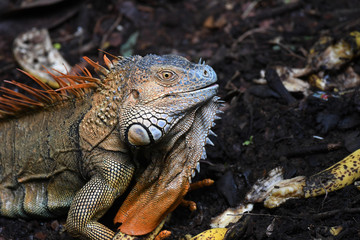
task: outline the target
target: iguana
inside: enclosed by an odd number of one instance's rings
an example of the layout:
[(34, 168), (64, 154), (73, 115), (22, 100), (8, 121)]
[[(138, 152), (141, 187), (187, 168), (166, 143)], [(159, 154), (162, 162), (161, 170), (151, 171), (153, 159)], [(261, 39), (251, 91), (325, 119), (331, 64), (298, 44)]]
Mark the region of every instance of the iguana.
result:
[(67, 75), (53, 76), (61, 88), (53, 90), (29, 74), (42, 88), (41, 90), (13, 81), (11, 83), (27, 92), (31, 97), (3, 87), (0, 102), (0, 215), (19, 218), (56, 217), (67, 213), (66, 228), (71, 235), (85, 239), (112, 239), (116, 233), (97, 221), (107, 211), (117, 197), (123, 194), (134, 177), (135, 184), (120, 209), (117, 220), (121, 222), (120, 231), (116, 239), (128, 239), (129, 235), (135, 236), (148, 234), (178, 205), (188, 189), (195, 171), (200, 171), (199, 160), (206, 158), (205, 143), (212, 144), (207, 135), (214, 134), (210, 129), (214, 124), (220, 101), (216, 95), (218, 87), (216, 74), (212, 68), (204, 63), (194, 64), (182, 57), (171, 55), (146, 55), (148, 56), (116, 57), (111, 61), (105, 56), (106, 68), (85, 57), (86, 61), (94, 67), (100, 78), (93, 77), (87, 69), (82, 69), (83, 75)]

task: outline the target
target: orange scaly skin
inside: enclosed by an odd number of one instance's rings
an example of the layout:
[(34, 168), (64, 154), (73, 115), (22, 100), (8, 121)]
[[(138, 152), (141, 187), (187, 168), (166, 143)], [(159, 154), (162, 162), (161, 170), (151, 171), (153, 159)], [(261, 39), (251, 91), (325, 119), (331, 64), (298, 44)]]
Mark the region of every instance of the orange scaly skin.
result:
[[(179, 204), (189, 188), (195, 169), (199, 171), (199, 160), (206, 157), (204, 145), (211, 142), (207, 137), (215, 119), (218, 106), (216, 75), (212, 68), (202, 63), (194, 64), (179, 56), (167, 56), (148, 55), (144, 57), (136, 56), (127, 58), (117, 57), (112, 61), (105, 57), (105, 68), (85, 57), (101, 76), (101, 79), (94, 78), (86, 69), (82, 69), (85, 76), (53, 76), (61, 88), (54, 90), (32, 77), (44, 89), (38, 90), (16, 82), (11, 83), (31, 94), (30, 98), (14, 91), (4, 88), (0, 89), (4, 94), (0, 99), (0, 150), (0, 208), (0, 214), (9, 217), (56, 217), (68, 211), (66, 229), (74, 236), (83, 239), (136, 239), (140, 238), (152, 239), (167, 215)], [(135, 183), (120, 209), (115, 221), (122, 223), (117, 234), (97, 221), (119, 196), (123, 194), (133, 178)]]

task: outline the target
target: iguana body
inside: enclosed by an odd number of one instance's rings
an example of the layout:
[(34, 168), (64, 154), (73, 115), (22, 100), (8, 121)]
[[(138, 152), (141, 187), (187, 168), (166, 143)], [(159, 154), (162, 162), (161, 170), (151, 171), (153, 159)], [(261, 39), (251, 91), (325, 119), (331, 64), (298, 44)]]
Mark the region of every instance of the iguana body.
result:
[[(114, 200), (124, 192), (132, 179), (136, 174), (136, 184), (120, 209), (117, 220), (122, 223), (117, 239), (127, 235), (143, 235), (153, 231), (166, 215), (176, 207), (189, 188), (189, 181), (201, 158), (205, 157), (204, 147), (218, 107), (216, 94), (217, 90), (216, 75), (212, 68), (204, 64), (194, 64), (181, 57), (148, 55), (144, 57), (117, 58), (112, 62), (104, 58), (109, 70), (87, 59), (103, 76), (101, 80), (94, 78), (85, 70), (86, 77), (64, 75), (59, 77), (54, 77), (62, 87), (56, 92), (44, 86), (45, 90), (35, 90), (17, 83), (13, 83), (34, 95), (35, 101), (3, 88), (6, 94), (0, 100), (1, 111), (3, 115), (0, 124), (0, 213), (5, 216), (14, 217), (52, 217), (63, 215), (69, 209), (66, 228), (72, 235), (87, 239), (110, 239), (114, 237), (114, 232), (97, 222), (112, 204)], [(23, 108), (42, 106), (38, 110), (23, 114)], [(63, 95), (67, 92), (79, 96), (71, 98)]]

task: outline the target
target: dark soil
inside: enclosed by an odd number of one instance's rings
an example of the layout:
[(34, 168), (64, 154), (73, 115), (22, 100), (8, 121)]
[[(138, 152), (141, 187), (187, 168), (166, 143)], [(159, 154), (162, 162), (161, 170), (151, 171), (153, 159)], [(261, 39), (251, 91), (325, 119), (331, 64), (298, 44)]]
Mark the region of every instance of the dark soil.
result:
[[(309, 176), (322, 170), (340, 160), (359, 147), (359, 121), (345, 127), (337, 123), (352, 116), (356, 119), (359, 113), (360, 96), (358, 88), (338, 98), (331, 97), (326, 101), (312, 96), (306, 97), (299, 93), (293, 94), (297, 101), (290, 105), (280, 98), (257, 95), (253, 79), (259, 77), (260, 70), (276, 65), (303, 67), (306, 63), (306, 53), (319, 36), (328, 34), (338, 39), (355, 30), (359, 30), (360, 18), (360, 1), (353, 0), (333, 1), (289, 1), (197, 0), (157, 1), (153, 0), (131, 1), (48, 1), (42, 6), (22, 8), (18, 4), (23, 1), (1, 1), (0, 9), (0, 79), (26, 79), (18, 71), (11, 52), (12, 39), (20, 33), (33, 27), (45, 27), (49, 29), (53, 41), (61, 44), (61, 54), (73, 65), (79, 63), (84, 54), (92, 59), (101, 61), (98, 49), (103, 49), (112, 54), (118, 55), (125, 50), (121, 48), (134, 33), (138, 33), (138, 39), (133, 48), (133, 54), (180, 54), (195, 62), (201, 58), (214, 68), (218, 75), (220, 87), (219, 96), (226, 101), (224, 113), (213, 130), (219, 137), (212, 139), (216, 146), (208, 148), (208, 160), (201, 163), (201, 172), (195, 179), (213, 178), (217, 183), (213, 186), (189, 193), (185, 198), (197, 202), (198, 210), (193, 212), (179, 206), (163, 229), (172, 231), (171, 239), (176, 239), (188, 233), (194, 235), (208, 228), (211, 218), (240, 203), (253, 183), (273, 168), (280, 166), (284, 167), (286, 179), (300, 175)], [(317, 198), (292, 200), (275, 209), (265, 209), (262, 204), (256, 204), (253, 212), (248, 216), (241, 239), (360, 239), (360, 193), (353, 185), (343, 189)], [(17, 220), (0, 218), (0, 239), (72, 239), (62, 230), (65, 219), (41, 220)], [(336, 237), (329, 234), (328, 227), (343, 226), (343, 231)], [(266, 232), (269, 224), (273, 224), (273, 233), (267, 237)], [(327, 144), (338, 144), (337, 150), (327, 150)], [(355, 59), (352, 64), (357, 71), (359, 60)], [(102, 220), (108, 224), (111, 220), (111, 215)], [(281, 40), (281, 46), (273, 43), (276, 38)], [(252, 138), (249, 145), (242, 144)], [(81, 34), (74, 34), (81, 30)]]

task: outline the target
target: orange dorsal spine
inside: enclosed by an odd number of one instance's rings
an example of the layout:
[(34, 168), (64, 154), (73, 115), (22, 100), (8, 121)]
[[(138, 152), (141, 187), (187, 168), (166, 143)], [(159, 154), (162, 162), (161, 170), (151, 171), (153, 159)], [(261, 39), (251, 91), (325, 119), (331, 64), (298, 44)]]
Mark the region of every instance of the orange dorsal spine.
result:
[[(60, 88), (56, 89), (53, 89), (34, 76), (22, 70), (19, 70), (30, 78), (39, 85), (39, 89), (14, 81), (9, 81), (5, 80), (4, 82), (8, 83), (24, 91), (26, 93), (19, 93), (18, 91), (5, 87), (0, 87), (0, 91), (2, 94), (0, 97), (0, 120), (12, 116), (16, 116), (30, 109), (40, 109), (53, 104), (57, 102), (66, 100), (70, 98), (78, 98), (84, 95), (90, 89), (98, 88), (102, 82), (100, 79), (93, 77), (88, 69), (77, 66), (83, 75), (73, 74), (67, 74), (59, 73), (59, 75), (55, 75), (47, 71), (55, 81), (59, 84)], [(84, 58), (95, 70), (100, 72), (105, 75), (110, 71), (99, 64), (94, 62), (85, 56)]]

